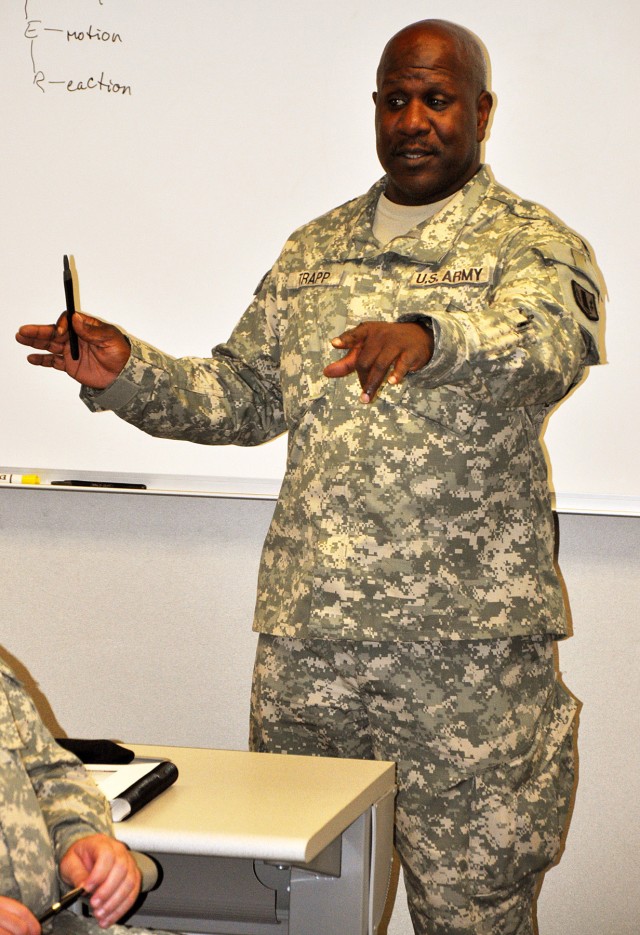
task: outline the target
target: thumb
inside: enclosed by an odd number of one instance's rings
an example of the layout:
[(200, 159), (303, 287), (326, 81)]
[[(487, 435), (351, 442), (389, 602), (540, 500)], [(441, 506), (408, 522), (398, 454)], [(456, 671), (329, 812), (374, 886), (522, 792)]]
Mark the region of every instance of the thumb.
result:
[(60, 874), (65, 883), (69, 884), (75, 887), (83, 884), (88, 875), (88, 869), (85, 865), (80, 857), (75, 851), (71, 850), (66, 853), (60, 864)]
[(76, 311), (73, 316), (73, 326), (78, 335), (89, 341), (103, 339), (110, 332), (116, 332), (114, 326), (108, 324), (98, 319), (81, 312)]

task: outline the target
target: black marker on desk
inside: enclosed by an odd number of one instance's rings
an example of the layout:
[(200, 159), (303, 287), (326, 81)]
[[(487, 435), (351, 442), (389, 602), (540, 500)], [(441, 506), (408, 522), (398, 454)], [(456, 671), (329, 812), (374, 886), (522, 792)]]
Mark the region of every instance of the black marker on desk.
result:
[(147, 490), (146, 484), (136, 483), (117, 482), (105, 481), (98, 481), (74, 479), (68, 480), (57, 480), (51, 481), (51, 486), (74, 486), (79, 487), (102, 488), (128, 489), (139, 490)]
[(78, 338), (73, 326), (72, 320), (75, 309), (75, 305), (73, 287), (73, 282), (69, 263), (68, 256), (64, 255), (63, 262), (64, 266), (63, 273), (63, 279), (66, 301), (66, 313), (71, 355), (73, 360), (79, 360), (79, 353)]
[(45, 913), (38, 917), (38, 920), (41, 924), (59, 913), (73, 904), (78, 899), (87, 893), (85, 889), (81, 886), (73, 889), (63, 896), (48, 909)]

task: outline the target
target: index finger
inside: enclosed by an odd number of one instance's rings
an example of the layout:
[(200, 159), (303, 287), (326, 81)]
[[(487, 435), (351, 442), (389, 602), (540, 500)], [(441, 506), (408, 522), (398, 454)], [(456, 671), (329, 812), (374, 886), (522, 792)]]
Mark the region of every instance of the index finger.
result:
[(64, 341), (58, 332), (59, 324), (53, 324), (40, 325), (32, 324), (27, 324), (20, 327), (15, 336), (16, 341), (23, 345), (33, 347), (40, 350), (47, 350), (55, 344), (63, 345)]
[(323, 371), (324, 375), (331, 378), (342, 377), (346, 376), (352, 373), (356, 370), (358, 354), (358, 348), (353, 348), (343, 357), (338, 360), (333, 362), (325, 367)]

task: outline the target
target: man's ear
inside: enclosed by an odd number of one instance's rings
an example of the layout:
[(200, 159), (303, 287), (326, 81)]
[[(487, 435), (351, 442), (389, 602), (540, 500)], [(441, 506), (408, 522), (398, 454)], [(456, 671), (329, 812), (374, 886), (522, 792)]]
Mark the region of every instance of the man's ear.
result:
[(484, 140), (493, 104), (493, 99), (491, 94), (487, 91), (482, 91), (478, 99), (477, 110), (477, 142), (481, 142)]

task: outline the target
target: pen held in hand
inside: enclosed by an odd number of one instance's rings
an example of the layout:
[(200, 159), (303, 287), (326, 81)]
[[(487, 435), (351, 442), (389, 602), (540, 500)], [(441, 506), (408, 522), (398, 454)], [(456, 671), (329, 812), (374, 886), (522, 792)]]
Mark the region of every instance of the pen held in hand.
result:
[(79, 360), (79, 353), (78, 338), (73, 326), (73, 315), (75, 311), (75, 305), (73, 287), (73, 281), (69, 263), (68, 256), (64, 254), (63, 263), (64, 267), (63, 272), (63, 279), (66, 303), (66, 313), (71, 355), (73, 360)]
[(84, 895), (88, 895), (82, 885), (71, 890), (63, 896), (39, 917), (38, 920), (41, 924), (72, 905), (78, 899)]

